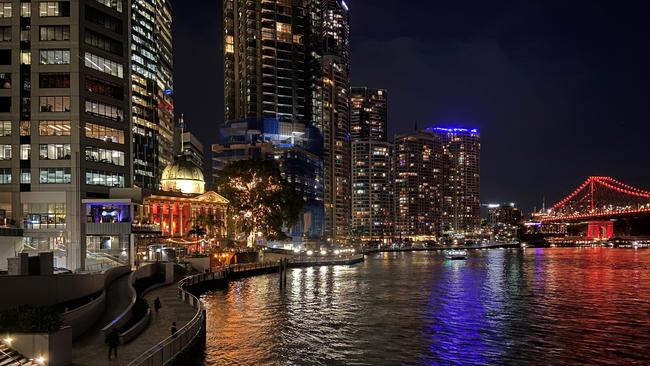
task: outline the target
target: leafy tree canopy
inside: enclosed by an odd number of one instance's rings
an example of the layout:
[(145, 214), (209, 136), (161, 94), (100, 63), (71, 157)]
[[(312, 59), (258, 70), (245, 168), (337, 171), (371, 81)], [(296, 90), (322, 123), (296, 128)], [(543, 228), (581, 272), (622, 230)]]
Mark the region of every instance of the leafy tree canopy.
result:
[(268, 240), (283, 240), (288, 237), (281, 228), (293, 226), (297, 221), (304, 205), (304, 201), (300, 194), (282, 177), (280, 171), (275, 162), (266, 160), (243, 160), (229, 163), (220, 173), (215, 185), (215, 190), (229, 200), (233, 215), (240, 227), (247, 235), (261, 232)]

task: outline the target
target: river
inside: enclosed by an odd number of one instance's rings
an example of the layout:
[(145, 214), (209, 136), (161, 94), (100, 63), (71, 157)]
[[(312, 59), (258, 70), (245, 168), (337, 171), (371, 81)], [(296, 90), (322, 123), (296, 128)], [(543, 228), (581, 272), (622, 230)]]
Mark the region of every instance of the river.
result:
[(381, 253), (368, 256), (365, 262), (358, 265), (289, 269), (286, 289), (280, 290), (278, 274), (258, 276), (231, 282), (227, 288), (203, 295), (207, 310), (205, 365), (499, 365), (650, 364), (650, 250), (594, 248), (554, 248), (550, 249), (500, 249), (471, 251), (467, 261), (447, 261), (440, 252)]

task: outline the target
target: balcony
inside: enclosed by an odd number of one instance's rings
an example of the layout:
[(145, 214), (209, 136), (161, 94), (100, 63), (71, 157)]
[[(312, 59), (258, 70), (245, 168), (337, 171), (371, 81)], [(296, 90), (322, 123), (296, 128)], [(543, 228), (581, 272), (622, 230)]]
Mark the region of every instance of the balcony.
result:
[(132, 233), (131, 227), (131, 223), (125, 222), (121, 222), (117, 223), (86, 223), (86, 235), (119, 235), (123, 234), (127, 235)]

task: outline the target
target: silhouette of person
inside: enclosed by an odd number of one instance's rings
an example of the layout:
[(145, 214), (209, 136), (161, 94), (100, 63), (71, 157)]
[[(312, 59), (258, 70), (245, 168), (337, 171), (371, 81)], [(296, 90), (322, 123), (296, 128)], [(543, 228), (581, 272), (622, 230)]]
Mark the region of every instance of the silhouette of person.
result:
[(156, 297), (156, 299), (154, 301), (154, 308), (157, 315), (161, 307), (161, 302), (159, 298), (160, 297)]
[(111, 359), (111, 355), (113, 352), (116, 359), (117, 357), (117, 347), (119, 343), (119, 334), (117, 330), (118, 329), (113, 329), (106, 337), (106, 343), (108, 344), (109, 348), (108, 356), (109, 362)]

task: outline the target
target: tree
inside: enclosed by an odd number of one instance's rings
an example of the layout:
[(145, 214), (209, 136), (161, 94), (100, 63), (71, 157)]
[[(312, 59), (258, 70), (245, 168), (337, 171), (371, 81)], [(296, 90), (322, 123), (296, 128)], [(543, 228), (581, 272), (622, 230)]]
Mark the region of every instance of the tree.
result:
[(215, 185), (215, 190), (230, 201), (231, 215), (236, 222), (237, 227), (249, 237), (249, 245), (257, 233), (260, 233), (269, 240), (283, 240), (288, 238), (282, 229), (294, 225), (297, 221), (304, 205), (304, 200), (282, 176), (275, 162), (263, 160), (243, 160), (229, 163), (220, 173)]
[(207, 232), (206, 231), (202, 226), (198, 225), (193, 225), (191, 229), (188, 233), (190, 235), (202, 236), (206, 235)]

